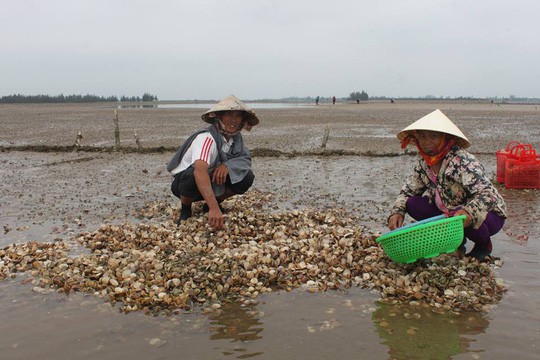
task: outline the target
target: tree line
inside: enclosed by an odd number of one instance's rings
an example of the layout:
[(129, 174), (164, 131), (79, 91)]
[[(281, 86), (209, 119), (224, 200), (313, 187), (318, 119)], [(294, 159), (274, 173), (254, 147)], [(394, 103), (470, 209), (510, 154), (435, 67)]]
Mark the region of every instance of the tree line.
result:
[(354, 92), (350, 93), (349, 99), (354, 100), (359, 100), (366, 101), (369, 99), (369, 95), (363, 90), (360, 92)]
[(121, 96), (120, 100), (116, 95), (106, 97), (89, 94), (83, 95), (78, 95), (74, 94), (70, 95), (64, 95), (62, 94), (54, 96), (48, 95), (32, 95), (14, 94), (0, 97), (0, 103), (81, 103), (104, 102), (137, 102), (156, 101), (158, 100), (157, 96), (145, 92), (142, 97), (136, 96)]

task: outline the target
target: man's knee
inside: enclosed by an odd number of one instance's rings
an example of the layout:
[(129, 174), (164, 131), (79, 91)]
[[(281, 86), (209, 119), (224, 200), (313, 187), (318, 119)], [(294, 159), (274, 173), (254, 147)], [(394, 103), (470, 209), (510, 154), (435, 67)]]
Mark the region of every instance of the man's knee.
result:
[(239, 182), (231, 185), (231, 190), (236, 194), (244, 194), (252, 185), (254, 181), (255, 177), (254, 173), (250, 170), (249, 170), (245, 177)]
[(179, 198), (182, 196), (184, 196), (195, 199), (196, 201), (202, 199), (195, 180), (193, 168), (190, 167), (176, 175), (171, 186), (171, 189), (174, 195)]
[(171, 190), (175, 197), (176, 196), (178, 198), (182, 197), (181, 196), (179, 188), (180, 187), (179, 180), (179, 174), (176, 174), (173, 179), (172, 183), (171, 184)]

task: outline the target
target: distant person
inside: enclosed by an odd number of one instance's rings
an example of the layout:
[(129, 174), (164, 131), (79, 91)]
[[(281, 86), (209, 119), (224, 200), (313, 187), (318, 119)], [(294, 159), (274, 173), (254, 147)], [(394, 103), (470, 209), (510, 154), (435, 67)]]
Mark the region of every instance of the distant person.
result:
[(203, 210), (208, 212), (208, 222), (215, 230), (223, 226), (223, 210), (220, 203), (226, 199), (235, 195), (244, 193), (251, 187), (254, 180), (254, 175), (251, 169), (251, 156), (248, 150), (244, 145), (241, 130), (249, 130), (260, 122), (255, 113), (233, 95), (224, 99), (202, 115), (202, 119), (211, 125), (206, 129), (201, 130), (191, 135), (177, 152), (167, 166), (167, 170), (175, 176), (170, 189), (181, 200), (181, 210), (177, 223), (186, 220), (192, 216), (191, 203), (204, 200)]
[(320, 97), (318, 95), (315, 100), (317, 106), (318, 104), (319, 106), (319, 101)]
[(336, 101), (336, 97), (334, 96), (333, 95), (332, 100), (333, 105), (335, 105)]
[(470, 146), (470, 142), (450, 119), (449, 119), (438, 109), (408, 126), (397, 134), (403, 149), (410, 143), (416, 146), (420, 155), (416, 164), (401, 190), (392, 209), (392, 214), (388, 219), (388, 227), (392, 230), (402, 226), (406, 212), (416, 220), (421, 220), (442, 214), (449, 216), (465, 215), (464, 226), (464, 239), (458, 250), (464, 252), (467, 239), (475, 243), (473, 249), (467, 254), (481, 261), (492, 252), (491, 236), (500, 231), (506, 219), (506, 205), (502, 197), (489, 179), (482, 166), (475, 157), (464, 149)]

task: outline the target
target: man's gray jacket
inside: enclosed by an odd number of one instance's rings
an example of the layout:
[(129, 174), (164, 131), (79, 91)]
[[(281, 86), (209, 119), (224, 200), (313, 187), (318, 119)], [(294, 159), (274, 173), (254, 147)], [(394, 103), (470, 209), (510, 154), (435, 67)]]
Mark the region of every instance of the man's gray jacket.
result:
[[(198, 131), (189, 137), (175, 154), (167, 166), (167, 170), (170, 172), (176, 168), (180, 163), (184, 155), (197, 135), (205, 132), (209, 132), (215, 141), (218, 152), (218, 156), (210, 165), (208, 170), (209, 175), (213, 172), (215, 168), (221, 164), (225, 164), (228, 169), (231, 182), (233, 184), (240, 182), (246, 175), (251, 168), (251, 156), (248, 149), (244, 146), (242, 136), (239, 132), (233, 136), (233, 144), (227, 153), (222, 150), (224, 138), (223, 135), (219, 133), (214, 125), (210, 125), (207, 129)], [(221, 196), (225, 191), (225, 184), (219, 185), (212, 183), (212, 185), (215, 196)]]

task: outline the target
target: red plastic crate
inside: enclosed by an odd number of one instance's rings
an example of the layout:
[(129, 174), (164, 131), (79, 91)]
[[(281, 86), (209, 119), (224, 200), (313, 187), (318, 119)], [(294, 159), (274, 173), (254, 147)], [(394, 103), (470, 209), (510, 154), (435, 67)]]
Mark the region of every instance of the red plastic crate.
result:
[(538, 158), (534, 150), (522, 151), (520, 158), (513, 158), (507, 157), (505, 161), (505, 176), (504, 183), (507, 188), (516, 189), (540, 189), (540, 158)]
[(497, 159), (496, 178), (499, 183), (505, 183), (505, 166), (507, 158), (511, 158), (516, 159), (520, 157), (522, 151), (526, 150), (527, 151), (531, 150), (534, 151), (531, 144), (522, 144), (517, 141), (512, 141), (507, 144), (506, 149), (502, 149), (496, 152)]
[(512, 148), (518, 145), (521, 145), (521, 143), (517, 141), (512, 141), (507, 144), (507, 145), (505, 149), (498, 150), (496, 153), (497, 159), (497, 166), (496, 173), (497, 181), (500, 183), (504, 183), (505, 177), (505, 165), (506, 159)]
[(504, 150), (500, 150), (496, 152), (497, 160), (496, 178), (499, 183), (504, 183), (505, 177), (505, 165), (508, 152)]

